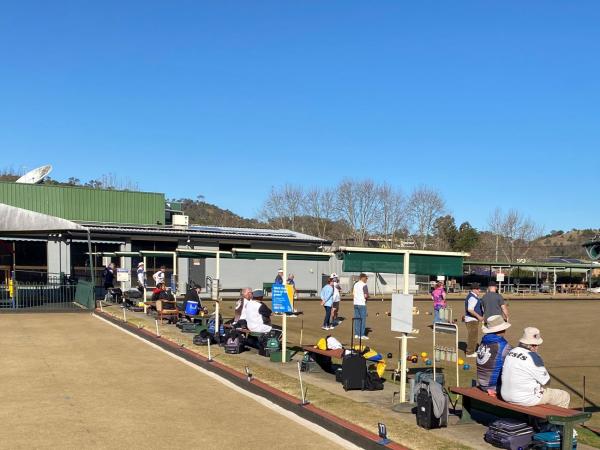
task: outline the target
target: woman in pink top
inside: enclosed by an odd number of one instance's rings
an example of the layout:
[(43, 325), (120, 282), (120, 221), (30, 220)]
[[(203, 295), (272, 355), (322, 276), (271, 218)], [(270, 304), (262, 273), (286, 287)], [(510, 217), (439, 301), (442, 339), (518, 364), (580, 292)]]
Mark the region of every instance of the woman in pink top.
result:
[(446, 302), (446, 294), (443, 283), (438, 281), (434, 290), (433, 290), (431, 295), (432, 297), (434, 309), (434, 322), (441, 322), (440, 315), (440, 309), (445, 309), (447, 305)]

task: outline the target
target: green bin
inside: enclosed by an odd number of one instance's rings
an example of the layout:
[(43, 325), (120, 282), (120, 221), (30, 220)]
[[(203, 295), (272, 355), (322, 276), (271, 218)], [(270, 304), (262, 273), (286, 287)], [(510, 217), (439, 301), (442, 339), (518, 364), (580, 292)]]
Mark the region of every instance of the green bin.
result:
[[(281, 351), (277, 351), (270, 354), (270, 361), (273, 362), (281, 362), (282, 358), (282, 353)], [(291, 361), (292, 357), (292, 351), (290, 350), (286, 350), (286, 362), (287, 362)]]

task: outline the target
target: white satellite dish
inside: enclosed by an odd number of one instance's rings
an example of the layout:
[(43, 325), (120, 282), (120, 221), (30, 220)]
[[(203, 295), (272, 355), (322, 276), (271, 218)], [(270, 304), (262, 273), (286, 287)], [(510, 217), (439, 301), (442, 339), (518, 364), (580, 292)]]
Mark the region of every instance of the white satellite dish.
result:
[(35, 184), (39, 183), (45, 179), (49, 174), (52, 170), (52, 165), (45, 165), (30, 171), (25, 174), (15, 181), (17, 183), (30, 184)]

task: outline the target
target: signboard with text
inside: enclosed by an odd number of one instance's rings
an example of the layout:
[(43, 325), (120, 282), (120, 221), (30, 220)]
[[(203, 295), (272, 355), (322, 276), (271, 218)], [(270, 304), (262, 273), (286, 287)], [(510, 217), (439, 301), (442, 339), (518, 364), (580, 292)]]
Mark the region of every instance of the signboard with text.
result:
[(273, 284), (272, 287), (272, 309), (274, 313), (289, 313), (293, 312), (293, 285)]

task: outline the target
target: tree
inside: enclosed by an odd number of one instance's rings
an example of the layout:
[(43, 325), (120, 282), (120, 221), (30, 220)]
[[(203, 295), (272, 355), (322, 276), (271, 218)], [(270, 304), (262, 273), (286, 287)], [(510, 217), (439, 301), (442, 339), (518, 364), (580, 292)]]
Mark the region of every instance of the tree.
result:
[(470, 252), (478, 244), (479, 240), (479, 234), (476, 229), (471, 226), (468, 222), (463, 222), (459, 227), (453, 249), (455, 251)]
[(381, 234), (384, 239), (389, 242), (390, 248), (394, 248), (396, 239), (398, 235), (398, 231), (402, 229), (406, 224), (406, 219), (405, 202), (401, 192), (393, 189), (388, 183), (384, 182), (378, 189), (379, 216), (380, 222), (378, 227)]
[(434, 230), (435, 236), (438, 242), (438, 248), (441, 250), (450, 250), (454, 248), (458, 233), (453, 216), (449, 215), (445, 215), (436, 219), (434, 223)]
[(305, 215), (310, 216), (313, 220), (316, 227), (316, 233), (318, 237), (323, 238), (327, 236), (328, 227), (335, 218), (336, 213), (334, 209), (335, 195), (334, 191), (330, 189), (313, 188), (306, 192), (304, 197), (303, 208)]
[(355, 239), (358, 245), (363, 246), (369, 233), (375, 230), (380, 217), (380, 211), (378, 199), (379, 191), (373, 180), (355, 181), (347, 179), (340, 182), (336, 189), (336, 198), (335, 209), (339, 216), (349, 224), (353, 231)]
[(496, 237), (496, 262), (500, 251), (508, 262), (514, 262), (517, 257), (525, 257), (531, 248), (531, 242), (542, 235), (542, 229), (530, 219), (515, 209), (511, 209), (505, 215), (500, 208), (496, 208), (490, 216), (488, 223), (490, 230)]
[(287, 184), (278, 189), (272, 187), (268, 197), (263, 206), (262, 211), (262, 215), (270, 222), (274, 222), (279, 224), (280, 228), (288, 228), (292, 230), (296, 230), (296, 219), (301, 213), (303, 206), (303, 192), (301, 187)]
[(421, 248), (424, 249), (428, 246), (428, 238), (433, 234), (435, 221), (442, 215), (445, 209), (445, 203), (438, 191), (425, 186), (421, 186), (413, 191), (408, 202), (408, 211), (414, 225), (414, 232)]

